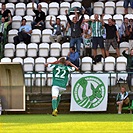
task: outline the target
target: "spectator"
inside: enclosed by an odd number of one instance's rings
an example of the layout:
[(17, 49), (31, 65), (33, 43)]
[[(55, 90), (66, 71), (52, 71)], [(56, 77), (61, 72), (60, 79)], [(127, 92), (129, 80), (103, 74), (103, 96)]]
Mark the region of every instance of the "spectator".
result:
[(83, 34), (82, 39), (83, 37), (83, 43), (85, 47), (85, 55), (87, 56), (89, 56), (87, 55), (92, 56), (91, 47), (92, 49), (92, 43), (91, 45), (92, 40), (90, 28), (90, 27), (89, 25), (88, 30), (83, 30)]
[(6, 8), (6, 4), (4, 3), (2, 3), (2, 5), (0, 13), (1, 17), (4, 17), (5, 18), (5, 22), (8, 22), (10, 17), (11, 17), (11, 11), (7, 9)]
[(124, 18), (124, 20), (120, 28), (120, 32), (121, 42), (125, 41), (128, 42), (129, 41), (130, 33), (129, 19), (128, 18)]
[(30, 43), (32, 30), (30, 26), (26, 24), (26, 19), (24, 18), (23, 17), (21, 27), (19, 29), (18, 35), (14, 37), (14, 44), (16, 45), (21, 42), (23, 42), (27, 44), (29, 44)]
[(89, 28), (89, 25), (86, 21), (84, 17), (82, 24), (81, 25), (81, 29), (83, 30), (83, 34), (87, 33)]
[(93, 11), (92, 7), (91, 6), (92, 3), (98, 1), (96, 0), (82, 0), (82, 4), (85, 9), (87, 14), (90, 16), (92, 15)]
[(128, 14), (128, 8), (129, 2), (132, 9), (133, 7), (133, 0), (124, 0), (124, 2), (123, 6), (125, 10), (125, 14)]
[(83, 20), (84, 16), (84, 10), (82, 10), (82, 16), (78, 22), (76, 15), (75, 18), (74, 16), (72, 21), (71, 21), (68, 15), (68, 11), (67, 10), (65, 11), (68, 22), (70, 24), (71, 30), (71, 36), (70, 43), (70, 47), (75, 46), (76, 43), (76, 50), (79, 54), (80, 55), (81, 40), (81, 24)]
[(97, 54), (97, 52), (98, 44), (100, 46), (103, 58), (104, 57), (105, 58), (104, 41), (103, 43), (102, 29), (103, 30), (102, 24), (98, 18), (100, 17), (98, 16), (100, 15), (96, 14), (94, 15), (94, 19), (91, 24), (92, 39), (92, 46), (94, 59)]
[(62, 40), (63, 34), (64, 29), (65, 31), (64, 25), (61, 24), (60, 19), (61, 18), (56, 18), (56, 23), (54, 24), (52, 24), (52, 15), (50, 19), (50, 24), (53, 28), (53, 33), (50, 37), (50, 40), (53, 44), (55, 41), (60, 42)]
[(122, 52), (123, 56), (127, 58), (127, 68), (128, 76), (127, 81), (130, 92), (131, 90), (131, 81), (133, 74), (133, 73), (130, 72), (133, 72), (133, 49), (130, 50), (130, 53), (131, 54), (128, 54), (125, 52), (129, 50), (128, 48), (126, 49)]
[(128, 92), (126, 91), (125, 87), (122, 86), (120, 89), (121, 92), (117, 94), (116, 101), (117, 106), (118, 104), (118, 114), (121, 114), (122, 110), (123, 105), (124, 106), (128, 106), (130, 101), (128, 96)]
[(70, 47), (70, 52), (68, 53), (67, 60), (68, 60), (77, 67), (79, 67), (79, 63), (80, 57), (78, 52), (75, 52), (75, 47), (73, 46), (74, 47)]
[(129, 26), (130, 30), (129, 28), (130, 33), (129, 40), (129, 46), (131, 50), (133, 47), (133, 19), (130, 19), (129, 22)]
[[(109, 49), (111, 44), (116, 51), (117, 57), (121, 56), (120, 55), (120, 52), (118, 47), (117, 40), (119, 42), (120, 41), (119, 36), (119, 34), (117, 30), (115, 24), (114, 26), (111, 18), (108, 19), (108, 24), (104, 23), (103, 19), (103, 15), (102, 17), (102, 21), (104, 28), (105, 26), (106, 32), (105, 47), (106, 56), (109, 56)], [(116, 41), (116, 37), (117, 35), (117, 39)]]
[(42, 26), (39, 28), (43, 30), (45, 26), (44, 25), (45, 18), (45, 14), (42, 10), (42, 8), (41, 4), (38, 4), (38, 8), (39, 9), (35, 10), (34, 5), (34, 0), (32, 3), (32, 9), (35, 14), (35, 20), (31, 23), (32, 27), (32, 29), (34, 29), (39, 26)]
[(0, 43), (3, 42), (5, 43), (6, 41), (5, 42), (6, 38), (7, 31), (6, 33), (8, 25), (11, 24), (12, 20), (10, 15), (9, 20), (8, 22), (5, 22), (5, 18), (3, 17), (1, 18), (0, 29)]
[(67, 23), (65, 33), (65, 41), (70, 41), (71, 34), (71, 30), (70, 25), (71, 24)]

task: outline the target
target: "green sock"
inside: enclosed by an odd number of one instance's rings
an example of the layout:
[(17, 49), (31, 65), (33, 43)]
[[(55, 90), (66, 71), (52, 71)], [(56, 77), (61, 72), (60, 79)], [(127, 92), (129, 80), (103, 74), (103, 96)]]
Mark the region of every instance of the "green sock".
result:
[(60, 102), (60, 96), (58, 96), (57, 101), (57, 109)]
[(52, 99), (52, 108), (53, 110), (57, 109), (57, 99)]

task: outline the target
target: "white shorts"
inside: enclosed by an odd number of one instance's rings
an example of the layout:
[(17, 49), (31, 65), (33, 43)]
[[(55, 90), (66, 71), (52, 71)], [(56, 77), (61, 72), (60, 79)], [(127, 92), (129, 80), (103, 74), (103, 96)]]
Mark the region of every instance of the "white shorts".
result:
[(56, 97), (61, 96), (61, 95), (66, 89), (67, 88), (63, 88), (58, 86), (52, 86), (52, 98), (53, 96)]

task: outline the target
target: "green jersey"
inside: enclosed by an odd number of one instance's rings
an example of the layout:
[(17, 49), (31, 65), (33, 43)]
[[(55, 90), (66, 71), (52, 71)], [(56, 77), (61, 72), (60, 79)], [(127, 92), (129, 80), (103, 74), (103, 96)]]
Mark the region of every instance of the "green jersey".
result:
[(102, 23), (100, 21), (96, 21), (91, 23), (92, 32), (92, 36), (95, 37), (101, 37), (102, 35)]
[(53, 79), (52, 84), (54, 86), (58, 86), (63, 88), (67, 88), (66, 87), (68, 80), (68, 75), (70, 71), (74, 71), (76, 69), (73, 67), (66, 66), (59, 64), (49, 64), (48, 67), (51, 67), (53, 70), (53, 76), (52, 81)]

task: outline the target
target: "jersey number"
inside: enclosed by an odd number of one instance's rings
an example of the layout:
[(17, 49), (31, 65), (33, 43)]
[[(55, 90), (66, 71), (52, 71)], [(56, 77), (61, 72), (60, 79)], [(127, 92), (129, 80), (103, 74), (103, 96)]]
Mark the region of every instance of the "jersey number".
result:
[[(57, 71), (57, 73), (55, 74), (55, 77), (57, 77), (57, 78), (65, 78), (65, 76), (64, 75), (66, 74), (66, 71), (65, 70), (61, 70), (62, 69), (56, 68)], [(63, 72), (63, 73), (62, 72)], [(61, 74), (62, 73), (62, 74)]]

